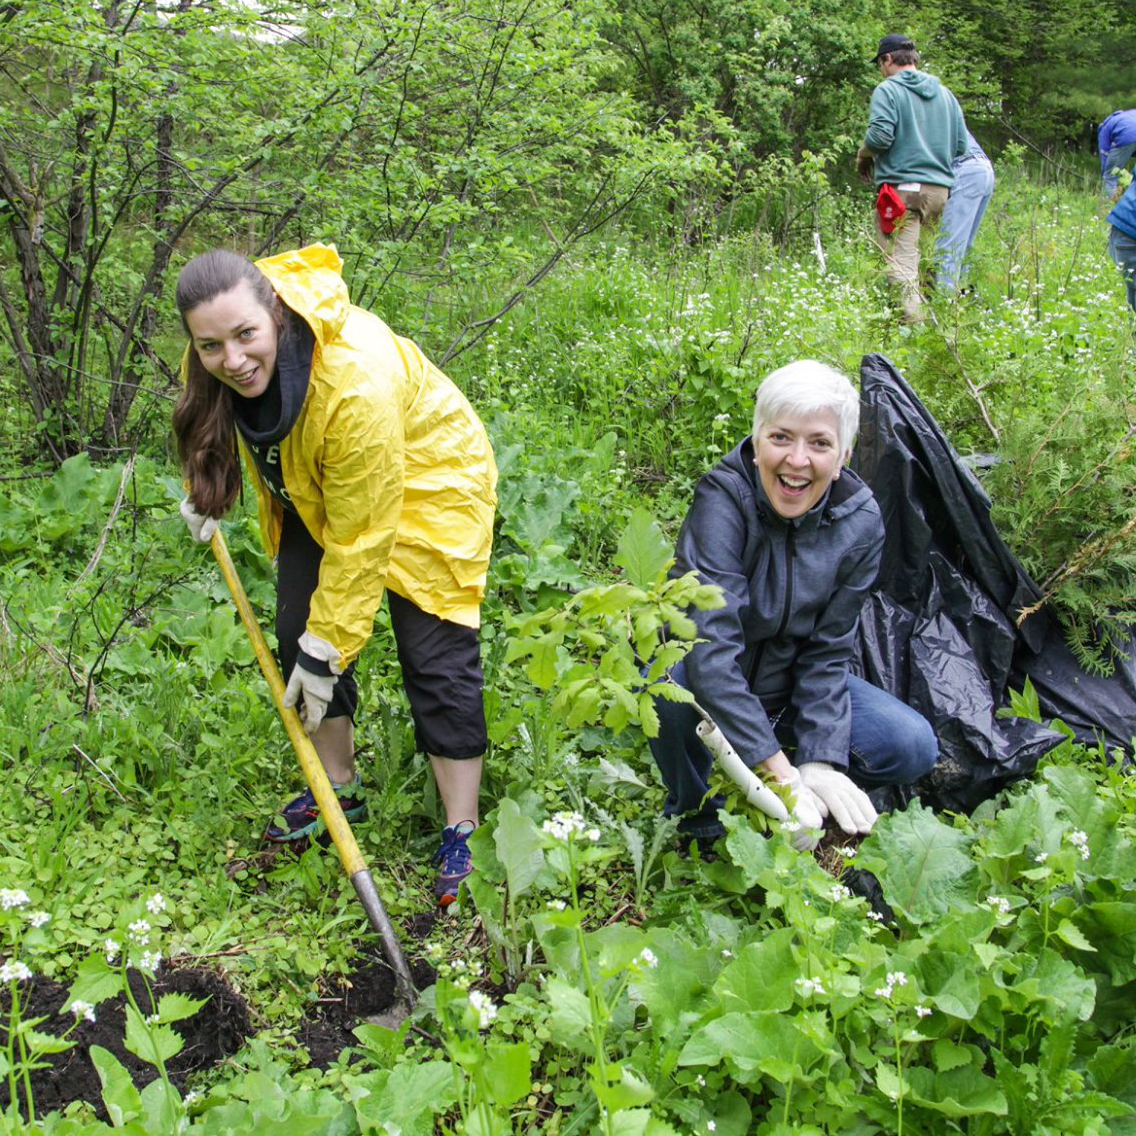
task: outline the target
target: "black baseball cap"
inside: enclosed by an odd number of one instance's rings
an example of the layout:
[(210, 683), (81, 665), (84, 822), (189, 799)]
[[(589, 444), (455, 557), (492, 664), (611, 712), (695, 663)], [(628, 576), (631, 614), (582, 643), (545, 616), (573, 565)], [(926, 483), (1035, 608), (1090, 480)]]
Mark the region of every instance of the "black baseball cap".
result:
[(891, 33), (886, 35), (881, 39), (878, 50), (871, 62), (876, 63), (884, 56), (900, 50), (915, 50), (915, 44), (908, 35), (897, 33)]

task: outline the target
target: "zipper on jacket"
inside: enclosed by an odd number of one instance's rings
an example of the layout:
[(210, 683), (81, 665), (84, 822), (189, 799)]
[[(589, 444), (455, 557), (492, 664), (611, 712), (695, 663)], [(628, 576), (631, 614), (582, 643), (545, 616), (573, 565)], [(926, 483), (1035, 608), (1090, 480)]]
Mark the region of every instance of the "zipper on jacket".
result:
[[(780, 622), (771, 639), (776, 640), (784, 633), (789, 620), (792, 606), (794, 577), (793, 566), (795, 555), (795, 527), (790, 525), (787, 530), (785, 549), (786, 590), (784, 607)], [(752, 691), (764, 650), (764, 641), (756, 646), (748, 675), (748, 688)]]

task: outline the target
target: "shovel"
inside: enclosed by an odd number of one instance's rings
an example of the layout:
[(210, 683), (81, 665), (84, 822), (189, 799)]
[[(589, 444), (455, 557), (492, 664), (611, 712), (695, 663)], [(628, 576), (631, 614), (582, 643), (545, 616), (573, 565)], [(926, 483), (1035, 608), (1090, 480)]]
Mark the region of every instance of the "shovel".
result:
[(265, 640), (239, 578), (219, 526), (212, 536), (211, 547), (231, 593), (298, 758), (305, 777), (319, 807), (324, 822), (371, 925), (380, 937), (384, 954), (394, 973), (396, 1004), (387, 1016), (395, 1024), (414, 1006), (417, 994), (402, 948), (376, 888), (371, 875), (317, 753), (294, 708), (283, 706), (285, 687), (278, 666)]

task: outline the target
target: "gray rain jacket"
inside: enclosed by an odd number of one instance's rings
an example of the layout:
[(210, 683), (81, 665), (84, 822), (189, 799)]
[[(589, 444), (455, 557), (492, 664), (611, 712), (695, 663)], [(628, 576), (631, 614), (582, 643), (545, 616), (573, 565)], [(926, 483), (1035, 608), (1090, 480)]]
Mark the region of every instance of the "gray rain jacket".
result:
[(826, 761), (843, 770), (848, 764), (850, 721), (847, 673), (861, 605), (877, 574), (885, 537), (880, 510), (869, 488), (846, 467), (817, 506), (802, 517), (787, 521), (773, 510), (756, 474), (752, 438), (748, 438), (701, 478), (677, 541), (675, 572), (697, 571), (703, 581), (721, 586), (727, 606), (693, 614), (704, 642), (696, 645), (686, 657), (686, 684), (748, 766), (758, 764), (780, 750), (769, 716), (785, 710), (797, 742), (793, 762)]

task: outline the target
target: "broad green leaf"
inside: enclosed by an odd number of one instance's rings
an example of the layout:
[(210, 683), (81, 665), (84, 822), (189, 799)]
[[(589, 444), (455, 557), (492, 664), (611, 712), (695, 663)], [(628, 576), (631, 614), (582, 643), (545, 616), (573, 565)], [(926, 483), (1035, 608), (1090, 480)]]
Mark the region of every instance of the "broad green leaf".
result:
[(879, 877), (885, 900), (915, 924), (924, 924), (938, 919), (954, 905), (969, 903), (976, 868), (967, 853), (971, 838), (939, 820), (933, 812), (914, 801), (905, 811), (883, 815), (860, 848), (860, 863)]
[(759, 832), (743, 817), (732, 815), (725, 820), (728, 832), (725, 842), (730, 858), (742, 871), (747, 888), (752, 888), (764, 873), (774, 865), (774, 852), (772, 842)]
[(668, 1123), (651, 1115), (650, 1109), (634, 1108), (618, 1112), (611, 1119), (613, 1136), (680, 1136), (679, 1132)]
[(123, 977), (120, 969), (110, 967), (102, 953), (88, 955), (79, 965), (75, 980), (71, 986), (61, 1010), (66, 1011), (74, 1001), (80, 1001), (95, 1005), (121, 992), (123, 988)]
[(446, 1112), (456, 1099), (453, 1066), (445, 1059), (399, 1064), (387, 1074), (380, 1090), (354, 1101), (360, 1121), (367, 1121), (373, 1131), (399, 1133), (403, 1136), (431, 1136), (435, 1126), (434, 1117)]
[(802, 974), (801, 965), (794, 956), (793, 943), (797, 933), (791, 926), (774, 930), (758, 941), (749, 944), (739, 951), (736, 958), (724, 968), (714, 988), (725, 1012), (764, 1010), (771, 1011), (787, 1011), (795, 1002), (794, 982)]
[(180, 1052), (184, 1044), (184, 1039), (168, 1025), (158, 1024), (147, 1024), (133, 1006), (127, 1005), (125, 1009), (126, 1019), (126, 1028), (124, 1040), (125, 1047), (141, 1059), (155, 1065), (163, 1064)]
[(942, 950), (930, 950), (919, 961), (920, 987), (928, 998), (937, 1008), (955, 1018), (969, 1021), (977, 1013), (980, 1002), (980, 986), (978, 976), (972, 968), (962, 964), (960, 956), (946, 953)]
[(102, 1098), (113, 1126), (120, 1127), (144, 1114), (141, 1098), (127, 1070), (111, 1052), (98, 1045), (92, 1045), (88, 1051), (102, 1084)]
[(522, 813), (516, 801), (506, 797), (499, 803), (494, 839), (498, 857), (505, 870), (507, 884), (514, 899), (527, 892), (539, 875), (544, 865), (544, 857), (540, 832), (533, 821)]
[(1097, 950), (1076, 925), (1067, 919), (1062, 919), (1056, 929), (1056, 935), (1064, 942), (1075, 949), (1092, 952)]
[(656, 1094), (649, 1082), (626, 1064), (620, 1063), (608, 1063), (601, 1074), (599, 1069), (593, 1065), (590, 1069), (590, 1079), (597, 1097), (603, 1106), (613, 1112), (648, 1103)]
[(486, 1056), (484, 1071), (491, 1098), (497, 1105), (508, 1106), (528, 1094), (532, 1084), (531, 1055), (527, 1042), (506, 1043), (498, 1041), (490, 1041), (486, 1047)]
[(545, 995), (550, 1009), (549, 1022), (554, 1043), (578, 1052), (581, 1045), (590, 1048), (589, 1038), (591, 1026), (591, 1009), (587, 996), (579, 989), (558, 976), (551, 976), (545, 984)]
[(824, 1052), (794, 1018), (777, 1012), (727, 1013), (696, 1030), (684, 1046), (678, 1059), (680, 1065), (717, 1065), (724, 1060), (742, 1083), (753, 1085), (759, 1084), (763, 1073), (781, 1082), (814, 1080), (820, 1072), (808, 1073)]
[(955, 1068), (940, 1073), (921, 1065), (906, 1068), (904, 1073), (912, 1101), (943, 1115), (954, 1118), (981, 1115), (1004, 1116), (1008, 1110), (1007, 1102), (996, 1081), (975, 1067)]
[(628, 580), (642, 588), (650, 588), (672, 562), (672, 547), (664, 537), (656, 519), (647, 510), (636, 508), (618, 542), (618, 550), (614, 557), (615, 562), (624, 568)]
[(1136, 903), (1111, 901), (1090, 903), (1078, 912), (1078, 924), (1096, 948), (1109, 971), (1114, 983), (1123, 984), (1136, 980)]
[(173, 992), (161, 996), (158, 1002), (157, 1010), (160, 1022), (167, 1024), (192, 1017), (210, 998), (195, 999), (181, 993)]

